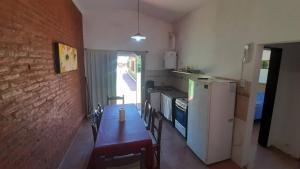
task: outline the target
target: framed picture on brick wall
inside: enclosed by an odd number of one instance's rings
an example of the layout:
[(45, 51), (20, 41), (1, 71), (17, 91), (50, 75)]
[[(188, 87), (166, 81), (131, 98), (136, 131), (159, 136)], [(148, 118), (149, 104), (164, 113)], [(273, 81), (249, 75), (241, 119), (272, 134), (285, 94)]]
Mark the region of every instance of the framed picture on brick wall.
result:
[(64, 73), (78, 69), (78, 60), (77, 49), (62, 43), (58, 42), (54, 44), (55, 48), (55, 62), (56, 72), (59, 73)]

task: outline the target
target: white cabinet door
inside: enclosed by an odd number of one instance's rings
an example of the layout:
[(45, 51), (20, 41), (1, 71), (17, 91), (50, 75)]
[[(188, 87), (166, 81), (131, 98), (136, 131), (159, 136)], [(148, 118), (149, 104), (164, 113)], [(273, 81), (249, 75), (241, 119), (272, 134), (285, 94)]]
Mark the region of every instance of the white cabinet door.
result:
[(161, 109), (162, 113), (166, 119), (170, 120), (171, 122), (172, 120), (172, 98), (169, 97), (163, 94), (161, 96)]
[(152, 108), (153, 108), (157, 111), (161, 111), (160, 107), (161, 97), (161, 93), (159, 92), (154, 92), (156, 93), (151, 93), (150, 96), (150, 101)]

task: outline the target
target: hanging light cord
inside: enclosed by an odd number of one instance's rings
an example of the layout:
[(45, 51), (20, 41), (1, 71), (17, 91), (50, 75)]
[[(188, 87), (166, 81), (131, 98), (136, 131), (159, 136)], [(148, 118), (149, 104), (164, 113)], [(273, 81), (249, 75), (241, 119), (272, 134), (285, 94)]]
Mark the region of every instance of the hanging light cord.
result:
[(139, 17), (140, 9), (140, 0), (138, 0), (138, 33), (140, 33), (139, 28), (139, 21), (140, 15)]

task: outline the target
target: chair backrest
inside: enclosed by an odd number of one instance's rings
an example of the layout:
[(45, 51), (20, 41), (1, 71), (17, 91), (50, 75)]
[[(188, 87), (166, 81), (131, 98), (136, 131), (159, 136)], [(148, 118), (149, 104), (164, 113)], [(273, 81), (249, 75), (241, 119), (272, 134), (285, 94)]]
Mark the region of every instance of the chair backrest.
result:
[(107, 105), (110, 105), (110, 102), (113, 101), (122, 100), (123, 105), (125, 101), (124, 100), (124, 95), (122, 96), (108, 96), (107, 99)]
[(97, 125), (95, 124), (91, 124), (93, 136), (94, 142), (96, 142), (98, 132)]
[(145, 149), (143, 148), (138, 152), (133, 154), (113, 156), (104, 157), (106, 156), (100, 156), (99, 164), (100, 162), (101, 164), (101, 168), (105, 169), (112, 168), (116, 169), (116, 167), (120, 168), (121, 169), (121, 167), (124, 168), (124, 166), (136, 163), (136, 162), (140, 162), (140, 169), (145, 169)]
[(97, 119), (97, 128), (99, 129), (100, 124), (103, 113), (103, 109), (101, 104), (98, 104), (97, 109), (95, 111), (97, 115), (96, 117)]
[(100, 111), (98, 112), (102, 114), (103, 112), (103, 108), (101, 104), (98, 104), (97, 106), (97, 110)]
[(151, 114), (151, 122), (150, 131), (152, 134), (155, 140), (158, 145), (159, 149), (160, 149), (161, 136), (162, 130), (162, 119), (163, 121), (162, 115), (158, 112), (157, 112), (154, 110)]
[(141, 110), (141, 118), (144, 119), (145, 117), (146, 112), (150, 110), (149, 109), (148, 104), (150, 104), (148, 100), (147, 99), (144, 103), (144, 107), (142, 108), (144, 108), (142, 112)]
[(150, 128), (151, 120), (151, 115), (154, 110), (151, 105), (149, 101), (148, 104), (147, 104), (145, 109), (146, 111), (145, 110), (144, 121), (145, 121), (147, 130), (151, 129)]
[(97, 108), (88, 115), (88, 119), (90, 122), (92, 129), (94, 140), (95, 142), (97, 137), (97, 136), (100, 125), (100, 123), (102, 115), (101, 110), (100, 110)]

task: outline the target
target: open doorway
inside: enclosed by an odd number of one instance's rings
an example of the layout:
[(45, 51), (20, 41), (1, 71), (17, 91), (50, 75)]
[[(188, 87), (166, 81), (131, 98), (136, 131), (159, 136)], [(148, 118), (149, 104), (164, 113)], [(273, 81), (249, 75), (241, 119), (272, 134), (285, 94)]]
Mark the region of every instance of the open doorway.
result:
[[(295, 169), (300, 168), (300, 161), (296, 159), (300, 159), (300, 140), (299, 123), (300, 117), (298, 108), (296, 108), (298, 95), (299, 93), (296, 86), (300, 84), (300, 80), (295, 80), (300, 77), (300, 58), (298, 57), (300, 53), (300, 44), (273, 44), (271, 45), (266, 45), (263, 51), (259, 74), (259, 79), (257, 83), (256, 102), (253, 126), (252, 140), (252, 144), (257, 146), (257, 150), (254, 165), (255, 169), (275, 168), (278, 169)], [(297, 118), (299, 120), (291, 120)]]
[(125, 53), (123, 52), (118, 54), (117, 63), (117, 83), (116, 88), (117, 96), (124, 96), (124, 103), (127, 104), (136, 104), (139, 110), (141, 109), (141, 97), (142, 65), (142, 57), (135, 54), (136, 53), (131, 53), (127, 52)]
[(261, 65), (258, 83), (257, 84), (258, 88), (256, 94), (256, 102), (255, 111), (253, 131), (252, 140), (253, 143), (256, 144), (258, 143), (259, 134), (261, 125), (261, 121), (262, 117), (263, 109), (264, 104), (265, 92), (267, 81), (269, 69), (270, 60), (271, 56), (271, 50), (265, 48), (263, 51), (261, 63)]

